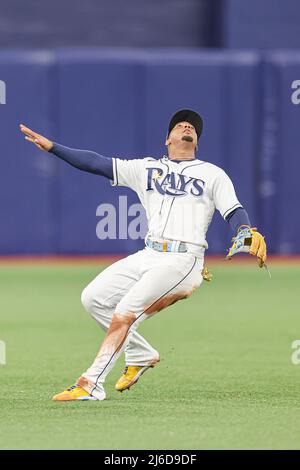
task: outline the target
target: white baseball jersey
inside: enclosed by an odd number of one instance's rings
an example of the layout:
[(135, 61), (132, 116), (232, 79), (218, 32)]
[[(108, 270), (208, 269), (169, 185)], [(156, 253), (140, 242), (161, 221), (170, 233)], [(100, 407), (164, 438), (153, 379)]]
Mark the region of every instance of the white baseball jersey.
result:
[(215, 210), (218, 210), (224, 219), (235, 209), (242, 206), (238, 200), (231, 180), (225, 172), (216, 165), (196, 159), (178, 162), (170, 160), (166, 155), (160, 159), (150, 158), (127, 160), (113, 157), (113, 172), (114, 178), (111, 184), (115, 186), (125, 186), (135, 190), (146, 212), (148, 227), (147, 237), (158, 241), (165, 240), (172, 240), (185, 242), (204, 249), (208, 247), (206, 239), (206, 234)]

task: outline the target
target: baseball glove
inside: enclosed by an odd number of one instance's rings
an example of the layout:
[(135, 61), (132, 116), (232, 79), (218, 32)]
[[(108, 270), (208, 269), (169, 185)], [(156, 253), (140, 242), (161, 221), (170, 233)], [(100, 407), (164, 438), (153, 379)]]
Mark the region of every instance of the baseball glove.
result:
[(258, 231), (257, 233), (257, 228), (251, 228), (248, 226), (241, 226), (238, 231), (237, 235), (232, 239), (232, 244), (226, 257), (227, 259), (231, 259), (235, 255), (241, 252), (245, 252), (249, 253), (254, 256), (257, 256), (259, 266), (261, 269), (264, 265), (266, 267), (267, 252), (266, 245), (264, 238)]

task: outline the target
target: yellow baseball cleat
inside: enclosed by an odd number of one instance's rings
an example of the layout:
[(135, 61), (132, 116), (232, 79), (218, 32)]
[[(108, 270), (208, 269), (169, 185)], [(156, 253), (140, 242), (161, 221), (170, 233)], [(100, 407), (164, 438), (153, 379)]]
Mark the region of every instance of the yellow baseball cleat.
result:
[(140, 366), (132, 366), (128, 366), (127, 365), (123, 374), (117, 382), (115, 386), (116, 390), (121, 392), (124, 390), (128, 389), (137, 382), (140, 377), (144, 372), (150, 368), (154, 367), (154, 365)]
[(54, 396), (53, 396), (52, 400), (57, 401), (65, 401), (80, 400), (84, 401), (85, 400), (96, 400), (98, 399), (91, 395), (81, 387), (77, 385), (79, 384), (74, 384), (74, 385), (70, 387), (62, 392)]

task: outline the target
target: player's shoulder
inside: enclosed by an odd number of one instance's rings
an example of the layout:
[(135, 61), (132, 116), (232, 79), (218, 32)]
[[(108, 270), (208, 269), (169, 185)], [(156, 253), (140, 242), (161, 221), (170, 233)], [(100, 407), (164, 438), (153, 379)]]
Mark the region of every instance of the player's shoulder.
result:
[(133, 158), (125, 157), (114, 157), (112, 158), (117, 158), (118, 160), (131, 161), (137, 162), (152, 161), (158, 161), (159, 159), (152, 156), (143, 156), (139, 157), (135, 157)]
[(209, 171), (222, 172), (223, 170), (222, 168), (215, 164), (205, 160), (200, 160), (199, 158), (199, 162), (201, 162), (205, 168), (209, 170)]
[(142, 157), (138, 160), (142, 163), (139, 164), (145, 168), (150, 167), (152, 167), (154, 164), (155, 167), (160, 166), (160, 158), (152, 156), (145, 156), (143, 157)]
[(148, 156), (146, 157), (142, 157), (142, 159), (146, 162), (151, 162), (151, 161), (155, 162), (159, 161), (159, 160), (158, 156), (157, 158), (152, 156)]
[(114, 159), (118, 161), (116, 162), (120, 165), (123, 165), (125, 168), (128, 164), (130, 167), (134, 167), (138, 169), (141, 169), (152, 163), (156, 163), (160, 160), (159, 159), (154, 157), (148, 156), (144, 157), (137, 157), (131, 158), (125, 157), (119, 158), (121, 157), (114, 157)]
[(217, 165), (207, 161), (203, 160), (198, 160), (203, 164), (202, 169), (204, 171), (206, 171), (213, 176), (217, 177), (220, 176), (227, 176), (227, 174), (225, 170)]

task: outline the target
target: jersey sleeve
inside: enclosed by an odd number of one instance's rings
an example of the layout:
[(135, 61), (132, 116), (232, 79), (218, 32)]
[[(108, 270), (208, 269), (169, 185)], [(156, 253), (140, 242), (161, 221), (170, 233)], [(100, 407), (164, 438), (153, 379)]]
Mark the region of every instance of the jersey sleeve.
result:
[(213, 190), (213, 198), (215, 206), (220, 213), (224, 220), (231, 212), (240, 207), (242, 207), (242, 205), (237, 198), (233, 184), (231, 180), (227, 174), (223, 170), (222, 169), (214, 181)]
[(113, 158), (113, 180), (111, 180), (112, 186), (124, 186), (132, 189), (137, 192), (142, 182), (144, 164), (142, 159), (137, 159), (129, 160), (117, 158)]

